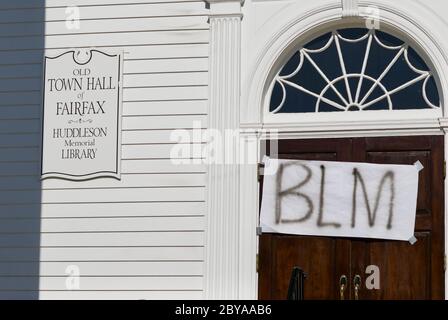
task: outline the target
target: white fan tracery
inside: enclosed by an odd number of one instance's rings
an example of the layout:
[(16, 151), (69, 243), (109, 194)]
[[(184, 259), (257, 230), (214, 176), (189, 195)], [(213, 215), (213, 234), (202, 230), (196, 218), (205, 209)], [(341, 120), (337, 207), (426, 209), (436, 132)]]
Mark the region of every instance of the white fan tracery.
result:
[[(391, 98), (392, 95), (401, 91), (418, 82), (422, 81), (422, 96), (424, 100), (430, 108), (439, 108), (439, 106), (433, 104), (428, 98), (426, 90), (429, 79), (432, 76), (430, 71), (421, 70), (411, 64), (408, 54), (409, 47), (406, 43), (396, 46), (390, 46), (385, 44), (379, 39), (374, 30), (370, 30), (364, 35), (355, 39), (349, 39), (342, 36), (336, 31), (333, 32), (324, 46), (318, 49), (301, 48), (298, 52), (300, 61), (295, 70), (290, 74), (281, 76), (279, 72), (275, 78), (276, 83), (280, 85), (282, 92), (282, 98), (280, 104), (270, 112), (277, 113), (282, 109), (285, 104), (286, 96), (286, 86), (292, 87), (316, 98), (315, 111), (319, 113), (322, 101), (340, 111), (358, 110), (363, 110), (385, 99), (389, 110), (393, 110), (393, 102)], [(389, 50), (396, 50), (398, 51), (382, 72), (376, 79), (366, 74), (366, 69), (368, 64), (373, 41), (383, 48)], [(367, 38), (367, 42), (361, 69), (358, 73), (347, 73), (344, 57), (341, 47), (341, 41), (352, 43), (364, 41)], [(327, 50), (334, 42), (342, 75), (331, 80), (328, 77), (312, 57), (312, 53), (321, 53)], [(416, 77), (399, 85), (390, 91), (382, 82), (382, 81), (400, 58), (404, 58), (404, 60), (410, 69), (418, 75)], [(314, 69), (327, 84), (319, 93), (291, 81), (291, 79), (300, 72), (306, 59)], [(325, 95), (331, 90), (341, 99), (337, 102)], [(350, 85), (349, 79), (358, 79), (355, 92), (352, 92)], [(344, 81), (345, 95), (334, 85), (340, 81)], [(371, 96), (375, 89), (380, 89), (381, 95), (369, 101)], [(370, 86), (366, 93), (361, 96), (361, 88), (367, 82)]]

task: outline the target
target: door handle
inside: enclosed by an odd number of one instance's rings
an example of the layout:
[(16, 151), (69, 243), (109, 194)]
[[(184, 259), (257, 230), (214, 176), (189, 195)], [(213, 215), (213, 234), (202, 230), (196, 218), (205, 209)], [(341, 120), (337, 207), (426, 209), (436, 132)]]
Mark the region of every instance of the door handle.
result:
[(359, 300), (359, 292), (361, 285), (361, 277), (359, 275), (355, 275), (354, 279), (353, 280), (354, 286), (354, 290), (355, 300)]
[(340, 300), (344, 300), (345, 299), (344, 294), (347, 287), (347, 279), (346, 275), (342, 275), (339, 280), (340, 299)]

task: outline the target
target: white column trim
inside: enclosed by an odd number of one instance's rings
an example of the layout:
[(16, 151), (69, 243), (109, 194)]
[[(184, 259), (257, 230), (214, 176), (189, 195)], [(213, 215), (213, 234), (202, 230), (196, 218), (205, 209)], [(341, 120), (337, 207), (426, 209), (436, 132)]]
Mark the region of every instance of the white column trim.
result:
[[(222, 141), (222, 153), (226, 163), (208, 163), (207, 216), (206, 242), (205, 249), (205, 299), (239, 299), (240, 241), (240, 213), (239, 209), (240, 197), (238, 154), (238, 141), (227, 145), (227, 141)], [(210, 8), (210, 47), (209, 70), (209, 120), (208, 129), (218, 133), (221, 137), (225, 137), (226, 130), (239, 131), (241, 41), (241, 0), (209, 0)]]

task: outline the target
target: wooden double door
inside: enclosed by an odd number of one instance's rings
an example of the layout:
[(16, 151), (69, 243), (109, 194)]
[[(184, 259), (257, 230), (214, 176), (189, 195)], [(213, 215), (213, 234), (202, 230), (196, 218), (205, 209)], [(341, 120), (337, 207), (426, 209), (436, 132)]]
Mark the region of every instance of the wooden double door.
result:
[[(304, 299), (341, 299), (340, 278), (345, 275), (347, 282), (344, 291), (344, 299), (355, 299), (355, 276), (359, 276), (360, 284), (357, 296), (361, 299), (444, 299), (444, 149), (443, 136), (417, 136), (410, 137), (353, 138), (335, 139), (278, 140), (278, 158), (283, 159), (296, 159), (397, 164), (412, 164), (419, 160), (425, 168), (420, 171), (417, 203), (416, 230), (415, 234), (418, 241), (412, 245), (408, 242), (367, 239), (318, 237), (274, 234), (264, 234), (260, 236), (259, 257), (259, 299), (286, 299), (290, 275), (293, 267), (298, 266), (307, 273), (304, 290)], [(376, 270), (365, 269), (369, 266), (378, 266), (379, 289), (366, 288), (366, 278)]]

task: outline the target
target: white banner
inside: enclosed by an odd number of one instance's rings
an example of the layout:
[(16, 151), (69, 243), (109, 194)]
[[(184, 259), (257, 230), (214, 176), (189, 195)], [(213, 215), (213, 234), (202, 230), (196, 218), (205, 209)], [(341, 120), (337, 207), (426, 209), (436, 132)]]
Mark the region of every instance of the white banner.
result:
[(390, 165), (344, 162), (266, 159), (265, 164), (268, 168), (277, 167), (275, 174), (265, 175), (263, 182), (263, 192), (260, 222), (263, 232), (270, 232), (290, 234), (322, 236), (372, 238), (413, 241), (418, 187), (418, 173), (421, 167), (414, 165)]

